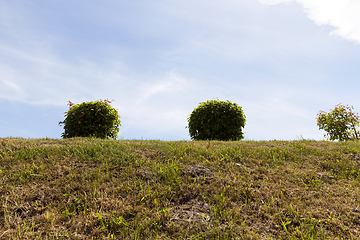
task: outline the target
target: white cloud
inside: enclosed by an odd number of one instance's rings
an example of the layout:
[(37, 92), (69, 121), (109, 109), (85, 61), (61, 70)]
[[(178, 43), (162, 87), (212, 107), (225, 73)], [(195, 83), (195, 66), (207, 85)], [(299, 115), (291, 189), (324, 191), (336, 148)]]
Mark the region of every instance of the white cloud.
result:
[(359, 13), (360, 9), (360, 2), (355, 0), (331, 0), (333, 1), (325, 0), (260, 0), (261, 3), (269, 5), (273, 5), (286, 2), (296, 2), (303, 5), (309, 19), (313, 20), (317, 25), (328, 25), (336, 28), (329, 34), (339, 36), (345, 39), (358, 42), (360, 43), (360, 17)]

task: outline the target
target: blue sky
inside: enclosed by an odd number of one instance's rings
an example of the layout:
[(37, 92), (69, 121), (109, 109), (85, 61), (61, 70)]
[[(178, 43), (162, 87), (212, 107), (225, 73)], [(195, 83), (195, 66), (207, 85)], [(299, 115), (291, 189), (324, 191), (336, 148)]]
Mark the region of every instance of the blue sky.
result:
[(87, 0), (64, 1), (56, 0), (0, 0), (0, 137), (48, 138), (60, 138), (63, 130), (57, 123), (63, 120), (68, 100), (77, 103), (102, 99), (114, 99), (112, 106), (118, 110), (122, 121), (118, 138), (129, 139), (188, 140), (187, 117), (199, 103), (214, 98), (234, 102), (242, 106), (246, 116), (245, 140), (292, 140), (301, 138), (321, 140), (324, 134), (316, 125), (316, 114), (321, 110), (328, 111), (339, 103), (353, 105), (356, 112), (360, 110), (360, 99), (358, 94), (360, 70), (360, 3), (348, 0), (197, 0), (155, 0), (151, 1)]

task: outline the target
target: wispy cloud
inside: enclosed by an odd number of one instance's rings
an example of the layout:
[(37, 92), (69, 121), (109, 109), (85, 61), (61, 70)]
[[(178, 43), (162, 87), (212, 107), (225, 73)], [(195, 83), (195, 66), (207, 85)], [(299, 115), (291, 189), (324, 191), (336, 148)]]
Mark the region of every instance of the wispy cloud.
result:
[[(12, 98), (12, 97), (20, 94), (24, 92), (23, 91), (19, 85), (11, 81), (6, 80), (2, 80), (1, 94), (4, 96), (7, 96), (8, 98)], [(0, 75), (2, 73), (1, 69), (0, 71)]]
[(167, 73), (163, 80), (159, 80), (154, 83), (151, 81), (147, 83), (144, 83), (144, 86), (140, 87), (142, 88), (141, 92), (140, 97), (138, 100), (139, 103), (147, 100), (151, 97), (155, 96), (159, 94), (177, 94), (186, 87), (187, 83), (186, 84), (186, 79), (172, 71), (168, 73)]
[(280, 3), (291, 2), (295, 0), (259, 0), (261, 3), (269, 5), (275, 5)]

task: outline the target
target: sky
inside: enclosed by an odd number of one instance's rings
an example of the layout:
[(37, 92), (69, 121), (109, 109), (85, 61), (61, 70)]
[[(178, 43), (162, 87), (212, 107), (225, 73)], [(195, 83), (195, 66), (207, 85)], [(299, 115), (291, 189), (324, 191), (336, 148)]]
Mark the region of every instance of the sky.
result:
[(246, 116), (245, 140), (288, 140), (305, 139), (324, 140), (324, 132), (316, 126), (316, 115), (320, 110), (328, 111), (339, 103), (353, 105), (356, 112), (360, 111), (359, 82), (360, 70), (360, 2), (356, 0), (139, 0), (132, 1), (114, 0), (76, 0), (72, 1), (52, 0), (0, 0), (0, 137), (43, 138), (61, 138), (63, 128), (57, 124), (64, 119), (68, 101), (75, 103), (105, 99), (114, 100), (111, 104), (121, 115), (119, 139), (190, 140), (187, 125), (187, 118), (199, 103), (216, 98), (233, 102), (241, 106)]

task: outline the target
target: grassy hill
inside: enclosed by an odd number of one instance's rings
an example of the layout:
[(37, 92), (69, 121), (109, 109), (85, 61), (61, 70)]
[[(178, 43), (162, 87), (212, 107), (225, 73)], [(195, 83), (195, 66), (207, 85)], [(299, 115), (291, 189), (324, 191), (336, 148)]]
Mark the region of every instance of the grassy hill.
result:
[(360, 142), (341, 143), (320, 141), (247, 141), (229, 142), (207, 141), (188, 141), (168, 142), (164, 141), (106, 140), (83, 138), (57, 140), (0, 138), (0, 239), (360, 239)]

